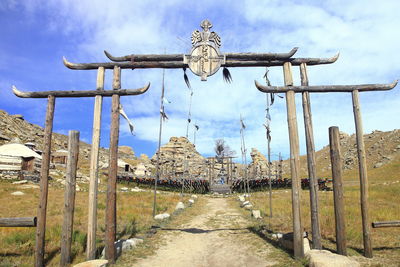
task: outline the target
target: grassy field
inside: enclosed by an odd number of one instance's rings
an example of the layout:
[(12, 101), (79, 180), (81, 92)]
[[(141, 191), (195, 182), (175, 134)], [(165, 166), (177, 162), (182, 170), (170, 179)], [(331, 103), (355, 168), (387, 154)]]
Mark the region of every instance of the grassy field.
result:
[[(152, 208), (153, 196), (152, 192), (124, 192), (117, 195), (117, 238), (125, 238), (146, 232), (154, 222), (152, 218)], [(32, 266), (34, 260), (35, 228), (0, 228), (0, 266)], [(0, 181), (0, 217), (25, 217), (36, 216), (39, 194), (39, 189), (35, 188), (26, 189), (21, 185), (14, 185), (9, 182)], [(45, 261), (48, 266), (59, 266), (60, 256), (61, 228), (63, 217), (64, 189), (52, 185), (49, 189), (46, 238), (46, 250)], [(73, 264), (83, 261), (85, 257), (87, 222), (88, 192), (77, 192), (76, 197), (73, 242), (72, 250), (74, 259)], [(180, 201), (180, 195), (176, 193), (159, 193), (157, 197), (157, 213), (167, 212), (173, 213), (176, 203)], [(98, 207), (98, 235), (97, 246), (100, 250), (104, 245), (104, 235), (105, 201), (106, 197), (105, 193), (100, 193)], [(10, 195), (16, 191), (22, 191), (26, 195), (18, 196)]]
[[(397, 170), (400, 168), (399, 164), (394, 164), (385, 178), (379, 179), (382, 175), (373, 171), (370, 172), (369, 200), (370, 210), (370, 221), (387, 221), (400, 219), (400, 207), (399, 203), (400, 199), (400, 184)], [(360, 194), (356, 171), (352, 171), (345, 174), (344, 180), (345, 218), (348, 250), (348, 254), (354, 256), (361, 256), (363, 249), (362, 229), (360, 207)], [(289, 190), (274, 190), (272, 196), (272, 218), (268, 218), (269, 210), (269, 200), (267, 192), (259, 192), (251, 194), (251, 202), (264, 214), (263, 219), (263, 224), (267, 225), (271, 225), (272, 230), (276, 232), (292, 232), (292, 226), (291, 191)], [(381, 228), (377, 229), (372, 229), (372, 241), (374, 257), (371, 261), (362, 257), (358, 258), (361, 262), (375, 266), (400, 266), (400, 228)], [(319, 191), (320, 223), (324, 247), (332, 250), (336, 250), (335, 237), (335, 225), (333, 201), (333, 192)], [(301, 209), (303, 226), (307, 232), (311, 234), (311, 229), (309, 197), (309, 191), (304, 189), (301, 193)]]

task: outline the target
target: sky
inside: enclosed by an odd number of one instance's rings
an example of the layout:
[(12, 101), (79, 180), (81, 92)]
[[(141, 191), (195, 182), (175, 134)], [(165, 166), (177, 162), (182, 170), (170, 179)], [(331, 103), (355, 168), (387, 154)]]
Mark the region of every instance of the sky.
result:
[[(336, 64), (308, 67), (310, 85), (390, 83), (400, 77), (399, 31), (400, 21), (400, 0), (311, 1), (261, 1), (253, 0), (231, 1), (190, 1), (172, 0), (168, 1), (80, 0), (1, 0), (0, 8), (0, 108), (11, 114), (21, 114), (30, 122), (44, 127), (46, 99), (23, 99), (12, 95), (11, 86), (15, 85), (20, 91), (63, 90), (96, 90), (96, 70), (70, 70), (63, 65), (62, 56), (75, 63), (110, 61), (104, 56), (103, 49), (116, 56), (131, 54), (188, 54), (192, 47), (190, 39), (192, 31), (200, 29), (200, 21), (208, 18), (222, 41), (221, 52), (287, 52), (294, 47), (300, 47), (294, 57), (329, 57), (341, 52)], [(240, 156), (240, 115), (245, 123), (245, 141), (248, 158), (251, 148), (256, 148), (266, 155), (265, 120), (266, 96), (255, 88), (254, 80), (264, 83), (265, 67), (253, 68), (229, 68), (234, 82), (224, 83), (221, 69), (205, 82), (188, 70), (188, 74), (193, 90), (189, 139), (194, 142), (194, 122), (199, 126), (196, 136), (196, 148), (203, 156), (213, 156), (214, 140), (222, 138)], [(127, 123), (121, 118), (119, 145), (130, 145), (138, 156), (143, 153), (151, 157), (156, 151), (158, 143), (160, 96), (162, 85), (162, 69), (143, 70), (122, 70), (122, 89), (135, 89), (151, 82), (150, 90), (143, 95), (120, 97), (123, 108), (135, 126), (135, 136), (131, 135)], [(316, 150), (328, 144), (328, 127), (337, 125), (341, 131), (351, 134), (355, 132), (351, 93), (327, 93), (323, 94), (311, 94), (311, 106)], [(376, 129), (386, 131), (400, 128), (400, 95), (398, 86), (390, 91), (360, 93), (360, 98), (364, 132), (368, 133)], [(163, 124), (162, 145), (172, 136), (186, 136), (186, 131), (190, 92), (184, 82), (182, 68), (165, 71), (165, 96), (171, 103), (165, 107), (169, 120)], [(83, 141), (91, 143), (94, 99), (90, 98), (57, 99), (53, 131), (65, 134), (70, 130), (79, 130)], [(271, 108), (272, 159), (276, 159), (280, 152), (285, 159), (290, 154), (285, 99), (277, 97)], [(111, 100), (104, 97), (102, 117), (101, 147), (109, 147)], [(301, 94), (296, 96), (298, 126), (301, 155), (306, 152)], [(269, 73), (271, 84), (275, 86), (283, 85), (282, 67), (271, 67)], [(107, 70), (105, 89), (112, 89), (112, 70)], [(293, 67), (294, 84), (300, 85), (299, 67)]]

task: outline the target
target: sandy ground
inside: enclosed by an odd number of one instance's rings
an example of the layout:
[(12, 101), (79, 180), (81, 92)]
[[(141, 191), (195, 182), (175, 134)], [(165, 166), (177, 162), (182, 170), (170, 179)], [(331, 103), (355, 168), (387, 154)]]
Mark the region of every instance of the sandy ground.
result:
[(149, 266), (153, 267), (158, 266), (224, 266), (270, 266), (278, 263), (268, 257), (273, 249), (271, 245), (247, 229), (251, 222), (243, 217), (236, 209), (229, 207), (227, 199), (223, 198), (207, 198), (207, 203), (203, 213), (193, 218), (189, 223), (182, 225), (178, 228), (161, 230), (163, 233), (163, 238), (166, 242), (157, 249), (154, 255), (140, 260), (133, 265), (138, 266)]

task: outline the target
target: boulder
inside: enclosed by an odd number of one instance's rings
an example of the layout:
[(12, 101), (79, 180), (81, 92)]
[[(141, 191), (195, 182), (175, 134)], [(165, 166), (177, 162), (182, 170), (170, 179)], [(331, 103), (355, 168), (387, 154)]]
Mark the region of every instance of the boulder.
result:
[(197, 199), (199, 197), (196, 195), (191, 195), (192, 200), (193, 199)]
[(125, 187), (121, 187), (123, 188), (120, 188), (120, 191), (124, 192), (128, 192), (129, 188)]
[[(122, 244), (122, 251), (124, 251), (129, 250), (134, 248), (139, 244), (143, 242), (143, 239), (137, 238), (132, 238), (125, 240)], [(169, 214), (167, 214), (168, 216), (169, 218)]]
[(245, 197), (243, 196), (238, 196), (239, 201), (241, 202), (245, 202)]
[(253, 206), (252, 204), (248, 204), (243, 207), (247, 210), (252, 210)]
[(195, 203), (194, 199), (189, 199), (188, 201), (190, 206), (191, 205)]
[(98, 260), (94, 260), (86, 261), (75, 265), (72, 267), (106, 267), (108, 264), (108, 260), (96, 259)]
[(262, 218), (261, 215), (260, 210), (252, 210), (252, 216), (256, 219), (261, 219)]
[(155, 220), (163, 220), (168, 218), (171, 216), (167, 213), (162, 213), (164, 214), (159, 214), (154, 217)]
[(251, 201), (244, 201), (243, 203), (242, 201), (241, 207), (243, 207), (251, 203), (249, 202)]
[(183, 202), (178, 202), (178, 203), (175, 208), (175, 210), (181, 210), (185, 208), (185, 206)]
[(311, 249), (306, 255), (307, 259), (308, 257), (310, 267), (346, 267), (348, 266), (357, 267), (361, 265), (356, 261), (345, 256), (337, 254), (335, 254), (329, 251), (325, 250), (317, 250)]
[(24, 195), (26, 194), (20, 191), (16, 191), (12, 193), (11, 194), (11, 195), (18, 196)]

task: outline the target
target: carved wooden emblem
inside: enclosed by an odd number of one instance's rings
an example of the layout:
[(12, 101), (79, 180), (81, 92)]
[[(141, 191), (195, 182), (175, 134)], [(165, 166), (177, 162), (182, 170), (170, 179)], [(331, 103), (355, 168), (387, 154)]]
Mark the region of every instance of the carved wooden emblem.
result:
[(187, 64), (192, 72), (197, 75), (200, 76), (202, 81), (206, 81), (208, 76), (210, 76), (217, 72), (221, 65), (225, 63), (225, 56), (220, 54), (219, 48), (221, 45), (221, 40), (217, 33), (209, 31), (212, 25), (207, 19), (202, 21), (200, 25), (203, 30), (202, 32), (195, 30), (192, 34), (191, 40), (193, 46), (190, 55), (184, 55), (184, 63)]

